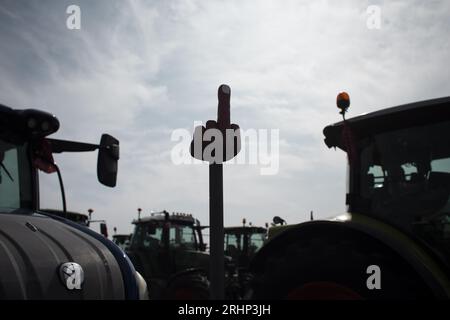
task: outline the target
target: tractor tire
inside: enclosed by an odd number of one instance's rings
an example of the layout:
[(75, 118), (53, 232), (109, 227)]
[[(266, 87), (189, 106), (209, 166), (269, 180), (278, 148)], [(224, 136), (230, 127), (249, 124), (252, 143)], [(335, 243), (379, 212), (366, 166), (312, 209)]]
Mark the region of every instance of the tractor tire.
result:
[[(357, 239), (349, 237), (331, 235), (326, 238), (318, 237), (292, 243), (281, 250), (272, 252), (260, 272), (256, 272), (245, 298), (254, 299), (333, 300), (399, 299), (412, 299), (433, 298), (432, 292), (412, 267), (388, 247), (371, 239)], [(368, 271), (368, 266), (375, 265), (380, 268), (380, 289), (374, 288), (369, 289), (367, 282), (373, 273)]]
[(151, 278), (146, 280), (149, 292), (149, 299), (152, 300), (160, 300), (164, 298), (165, 292), (166, 287), (165, 282), (163, 279), (157, 279)]
[(168, 284), (165, 295), (164, 300), (208, 300), (210, 297), (209, 287), (209, 282), (206, 276), (200, 272), (190, 272), (188, 273), (181, 274), (171, 280)]
[(226, 274), (225, 279), (225, 299), (228, 300), (242, 300), (243, 296), (242, 291), (242, 287), (237, 276), (235, 277)]

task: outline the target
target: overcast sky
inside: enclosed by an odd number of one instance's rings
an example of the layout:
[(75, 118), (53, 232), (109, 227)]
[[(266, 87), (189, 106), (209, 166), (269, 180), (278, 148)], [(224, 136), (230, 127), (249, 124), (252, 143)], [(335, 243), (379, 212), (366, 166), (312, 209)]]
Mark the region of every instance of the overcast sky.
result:
[[(204, 224), (208, 224), (208, 165), (174, 165), (171, 160), (171, 150), (176, 144), (170, 137), (175, 129), (184, 128), (192, 132), (194, 122), (215, 119), (217, 110), (217, 87), (224, 82), (232, 88), (231, 119), (245, 129), (279, 129), (279, 172), (274, 175), (260, 175), (261, 165), (232, 165), (224, 167), (225, 225), (237, 225), (244, 217), (255, 225), (270, 222), (275, 214), (292, 223), (308, 220), (311, 209), (318, 219), (344, 212), (346, 154), (327, 148), (323, 142), (322, 128), (340, 120), (335, 103), (336, 93), (346, 90), (351, 98), (350, 116), (405, 103), (450, 95), (450, 1), (438, 1), (233, 1), (110, 1), (10, 1), (0, 0), (0, 103), (16, 108), (38, 108), (54, 113), (60, 120), (61, 128), (53, 137), (98, 143), (102, 132), (110, 133), (120, 140), (121, 152), (117, 188), (102, 187), (96, 180), (96, 154), (63, 154), (55, 157), (62, 170), (69, 210), (83, 212), (95, 208), (94, 218), (107, 220), (111, 234), (114, 226), (122, 233), (129, 232), (139, 206), (147, 216), (152, 209), (193, 213)], [(56, 175), (42, 176), (42, 207), (62, 208)], [(68, 30), (66, 8), (73, 3), (81, 8), (81, 30)], [(367, 21), (373, 16), (366, 10), (372, 4), (381, 9), (380, 29), (368, 28)]]

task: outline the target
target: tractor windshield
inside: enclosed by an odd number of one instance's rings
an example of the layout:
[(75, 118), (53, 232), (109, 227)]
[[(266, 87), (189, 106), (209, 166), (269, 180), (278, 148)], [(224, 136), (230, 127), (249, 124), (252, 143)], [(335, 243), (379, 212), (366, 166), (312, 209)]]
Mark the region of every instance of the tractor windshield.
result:
[(450, 240), (450, 122), (446, 121), (429, 125), (409, 128), (387, 132), (367, 137), (359, 142), (360, 158), (353, 171), (351, 192), (358, 199), (351, 204), (352, 210), (370, 214), (390, 223), (423, 239), (431, 245), (443, 249), (448, 255)]
[(130, 242), (131, 247), (135, 247), (151, 249), (150, 248), (156, 249), (160, 246), (162, 246), (162, 240), (163, 230), (162, 226), (157, 226), (153, 224), (137, 223)]
[(12, 144), (0, 139), (0, 212), (10, 212), (20, 208), (25, 208), (32, 209), (32, 204), (31, 169), (27, 153), (27, 144), (21, 145)]
[(225, 254), (233, 258), (237, 262), (240, 267), (246, 267), (251, 259), (259, 249), (263, 246), (266, 232), (265, 229), (255, 229), (251, 227), (241, 227), (235, 228), (231, 227), (225, 229), (225, 237), (224, 248)]
[(190, 249), (195, 250), (197, 246), (196, 245), (196, 241), (194, 229), (188, 225), (176, 225), (172, 224), (170, 227), (170, 231), (169, 236), (170, 245), (174, 247), (181, 247), (185, 249)]
[(265, 233), (254, 233), (250, 235), (249, 242), (249, 249), (254, 253), (260, 249), (263, 245), (265, 240)]
[[(131, 245), (139, 247), (150, 248), (161, 246), (166, 244), (173, 248), (179, 248), (197, 250), (197, 241), (195, 231), (192, 225), (172, 223), (161, 221), (159, 222), (154, 222), (138, 224), (136, 226), (135, 231), (131, 240)], [(165, 244), (165, 239), (169, 240)]]

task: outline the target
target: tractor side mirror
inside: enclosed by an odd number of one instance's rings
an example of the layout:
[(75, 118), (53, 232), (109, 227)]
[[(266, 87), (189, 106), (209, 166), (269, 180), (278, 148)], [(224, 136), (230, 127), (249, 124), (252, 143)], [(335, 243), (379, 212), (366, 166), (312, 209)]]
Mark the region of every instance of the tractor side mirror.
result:
[(97, 168), (97, 173), (99, 182), (107, 186), (112, 187), (116, 186), (118, 166), (119, 154), (119, 141), (113, 137), (107, 134), (103, 134), (100, 141)]
[(100, 226), (100, 233), (106, 238), (108, 238), (107, 226), (106, 223), (101, 223)]

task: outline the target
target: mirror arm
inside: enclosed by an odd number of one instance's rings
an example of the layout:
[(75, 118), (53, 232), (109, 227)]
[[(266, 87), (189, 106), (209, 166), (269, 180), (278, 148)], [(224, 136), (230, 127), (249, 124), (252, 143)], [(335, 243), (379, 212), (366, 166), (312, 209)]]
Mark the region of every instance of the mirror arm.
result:
[(47, 138), (48, 141), (51, 145), (52, 151), (53, 153), (72, 152), (87, 152), (94, 151), (100, 148), (100, 145), (80, 142), (72, 141)]
[(47, 139), (51, 145), (53, 153), (74, 152), (88, 152), (98, 150), (96, 149), (110, 150), (118, 148), (118, 144), (102, 145), (88, 143), (72, 141), (47, 138)]

